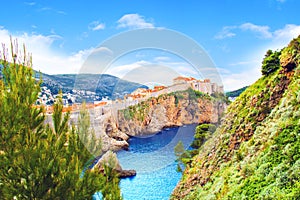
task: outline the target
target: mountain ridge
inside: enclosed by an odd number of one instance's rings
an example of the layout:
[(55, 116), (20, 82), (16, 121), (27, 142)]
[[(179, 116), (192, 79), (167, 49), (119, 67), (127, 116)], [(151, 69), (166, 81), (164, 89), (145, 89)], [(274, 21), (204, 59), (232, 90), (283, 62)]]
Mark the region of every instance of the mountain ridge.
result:
[(232, 98), (237, 97), (242, 93), (242, 92), (246, 90), (249, 86), (245, 86), (241, 88), (239, 88), (239, 89), (227, 92), (226, 91), (226, 96), (230, 97), (234, 97)]
[[(99, 98), (95, 100), (100, 100), (103, 98), (107, 97), (111, 99), (123, 98), (123, 96), (132, 92), (138, 88), (149, 88), (145, 85), (125, 80), (112, 75), (106, 74), (88, 74), (90, 73), (82, 74), (55, 74), (51, 75), (40, 72), (34, 70), (34, 77), (38, 79), (42, 77), (43, 81), (41, 86), (45, 86), (49, 88), (53, 94), (58, 94), (60, 89), (64, 93), (72, 93), (72, 90), (82, 90), (86, 91), (95, 92), (97, 97)], [(0, 78), (2, 75), (2, 66), (0, 66)], [(91, 101), (95, 99), (85, 99), (87, 101)]]

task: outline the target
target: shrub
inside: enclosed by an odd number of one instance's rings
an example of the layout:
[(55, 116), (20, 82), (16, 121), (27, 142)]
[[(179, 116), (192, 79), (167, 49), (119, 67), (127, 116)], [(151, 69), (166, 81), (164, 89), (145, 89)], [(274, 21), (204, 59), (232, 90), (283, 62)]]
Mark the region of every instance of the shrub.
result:
[(262, 71), (261, 69), (262, 75), (268, 75), (280, 68), (280, 61), (279, 56), (282, 54), (280, 53), (282, 52), (278, 51), (273, 52), (272, 50), (268, 50), (263, 61), (262, 62)]

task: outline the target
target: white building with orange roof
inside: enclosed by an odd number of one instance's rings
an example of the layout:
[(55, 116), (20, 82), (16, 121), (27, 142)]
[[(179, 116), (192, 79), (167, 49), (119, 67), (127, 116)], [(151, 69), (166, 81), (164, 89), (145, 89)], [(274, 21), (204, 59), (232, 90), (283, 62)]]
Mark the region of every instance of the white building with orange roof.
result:
[(177, 77), (173, 79), (173, 83), (174, 85), (179, 84), (183, 84), (190, 83), (196, 80), (195, 78), (191, 77), (186, 77), (181, 76)]
[(223, 86), (219, 86), (215, 83), (213, 83), (209, 80), (211, 79), (198, 80), (192, 77), (184, 77), (180, 76), (173, 79), (173, 85), (190, 85), (191, 88), (197, 91), (198, 91), (209, 94), (216, 93), (224, 93)]

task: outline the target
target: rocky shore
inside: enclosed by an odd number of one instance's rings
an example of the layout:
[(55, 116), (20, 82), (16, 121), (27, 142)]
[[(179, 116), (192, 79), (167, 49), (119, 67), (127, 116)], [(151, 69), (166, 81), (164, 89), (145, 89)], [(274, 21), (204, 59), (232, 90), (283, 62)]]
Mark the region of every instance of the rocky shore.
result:
[(92, 169), (93, 170), (95, 170), (100, 171), (100, 172), (105, 174), (104, 169), (104, 165), (105, 165), (113, 169), (117, 173), (119, 178), (126, 178), (136, 176), (136, 171), (131, 169), (132, 170), (126, 170), (122, 169), (122, 168), (117, 157), (116, 153), (115, 153), (111, 151), (107, 151), (106, 153), (101, 156), (101, 157), (97, 162)]

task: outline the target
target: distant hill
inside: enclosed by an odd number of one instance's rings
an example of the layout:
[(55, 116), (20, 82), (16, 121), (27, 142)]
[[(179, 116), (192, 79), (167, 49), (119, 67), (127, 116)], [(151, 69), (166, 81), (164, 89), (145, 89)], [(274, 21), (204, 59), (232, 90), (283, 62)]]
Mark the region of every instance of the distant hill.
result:
[[(82, 90), (94, 92), (101, 98), (104, 97), (108, 97), (112, 99), (121, 98), (126, 94), (133, 92), (136, 88), (148, 88), (147, 86), (132, 82), (124, 80), (114, 76), (106, 74), (59, 74), (55, 75), (41, 74), (42, 76), (43, 82), (42, 86), (47, 86), (53, 93), (57, 93), (61, 89), (64, 93), (68, 92), (72, 93), (72, 89), (78, 90)], [(36, 78), (39, 78), (39, 73), (36, 73)]]
[[(63, 93), (73, 93), (73, 90), (83, 90), (93, 92), (100, 98), (96, 99), (99, 100), (103, 97), (108, 97), (111, 99), (123, 98), (124, 95), (132, 92), (138, 88), (149, 88), (146, 86), (141, 84), (123, 80), (117, 77), (111, 75), (105, 74), (63, 74), (51, 75), (35, 71), (35, 78), (40, 78), (40, 74), (42, 76), (43, 82), (41, 86), (45, 86), (49, 88), (53, 94), (57, 94), (61, 89)], [(0, 79), (2, 76), (2, 67), (0, 64)], [(91, 99), (86, 99), (86, 101), (93, 100)]]
[(238, 97), (242, 92), (246, 90), (249, 86), (245, 86), (245, 87), (232, 91), (228, 92), (226, 92), (226, 96), (231, 97)]

